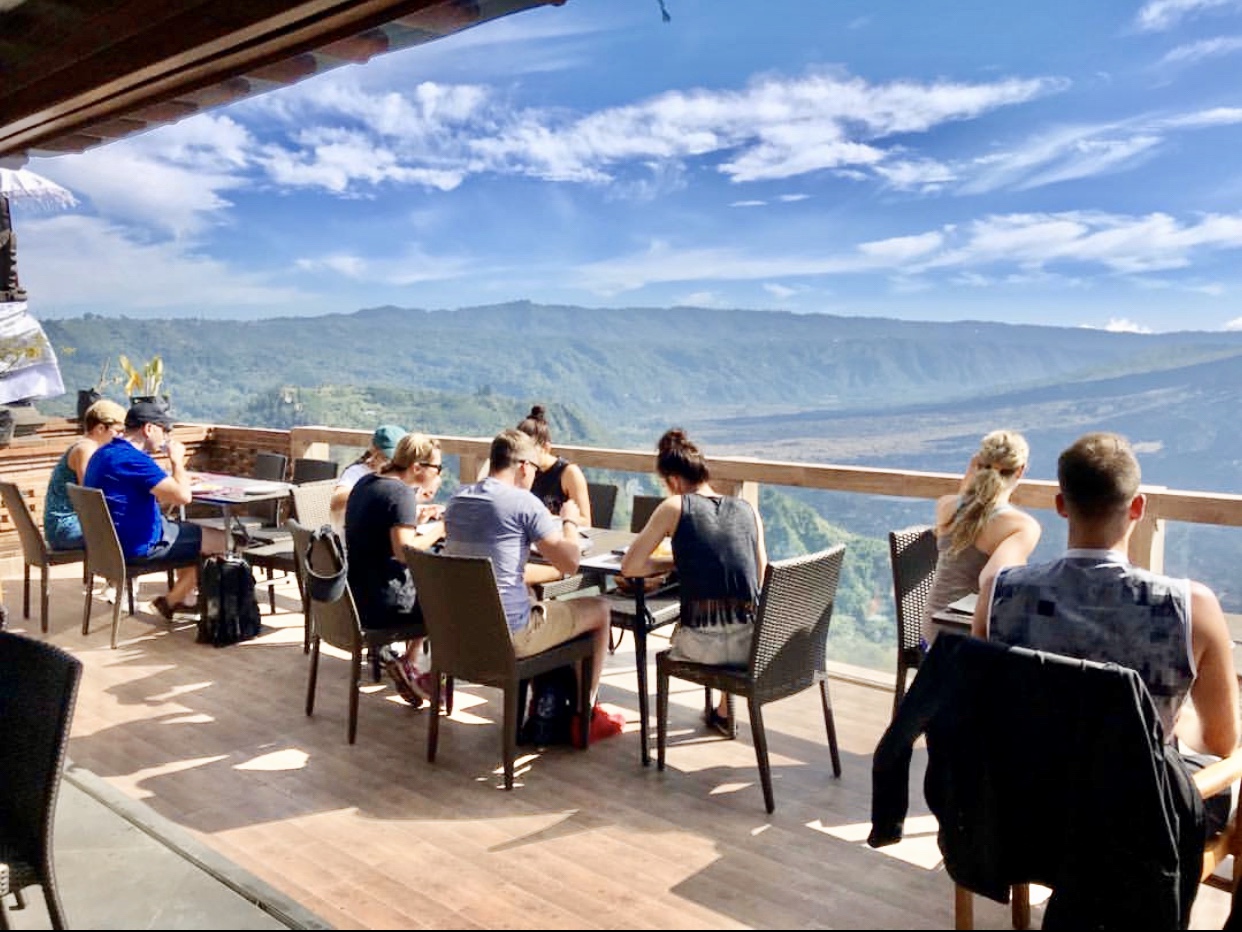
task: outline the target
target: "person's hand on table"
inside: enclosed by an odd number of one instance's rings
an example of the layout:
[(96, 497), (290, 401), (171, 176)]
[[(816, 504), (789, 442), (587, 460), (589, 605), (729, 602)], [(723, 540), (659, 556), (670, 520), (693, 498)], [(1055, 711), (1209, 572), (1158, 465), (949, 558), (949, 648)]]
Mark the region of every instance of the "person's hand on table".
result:
[(420, 524), (442, 520), (444, 515), (445, 507), (443, 504), (426, 504), (418, 506), (418, 520)]

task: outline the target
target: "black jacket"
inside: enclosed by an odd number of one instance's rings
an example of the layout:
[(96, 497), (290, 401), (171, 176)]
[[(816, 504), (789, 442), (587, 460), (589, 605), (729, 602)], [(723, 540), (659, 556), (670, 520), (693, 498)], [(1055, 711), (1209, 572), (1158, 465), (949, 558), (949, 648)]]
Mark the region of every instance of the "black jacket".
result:
[(873, 757), (872, 829), (868, 844), (877, 847), (899, 841), (908, 805), (908, 778), (913, 744), (920, 734), (927, 733), (926, 801), (939, 823), (938, 841), (948, 873), (957, 884), (1004, 903), (1012, 884), (1035, 881), (1052, 889), (1042, 928), (1186, 928), (1198, 884), (1204, 842), (1203, 803), (1176, 751), (1165, 743), (1158, 715), (1142, 681), (1134, 671), (944, 633), (936, 641)]

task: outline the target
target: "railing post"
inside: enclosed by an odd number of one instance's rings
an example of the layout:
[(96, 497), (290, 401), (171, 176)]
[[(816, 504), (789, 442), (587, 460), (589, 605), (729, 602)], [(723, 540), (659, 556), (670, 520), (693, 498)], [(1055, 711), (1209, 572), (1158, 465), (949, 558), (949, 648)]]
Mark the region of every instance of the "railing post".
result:
[(1128, 556), (1132, 563), (1158, 573), (1163, 573), (1166, 524), (1166, 520), (1158, 515), (1151, 509), (1149, 499), (1149, 506), (1143, 517), (1136, 525), (1131, 535)]
[(324, 459), (330, 458), (330, 444), (311, 440), (306, 434), (295, 427), (290, 432), (290, 461), (301, 458)]
[(478, 477), (485, 461), (482, 457), (471, 454), (459, 454), (459, 471), (458, 480), (461, 485), (471, 484), (478, 481)]

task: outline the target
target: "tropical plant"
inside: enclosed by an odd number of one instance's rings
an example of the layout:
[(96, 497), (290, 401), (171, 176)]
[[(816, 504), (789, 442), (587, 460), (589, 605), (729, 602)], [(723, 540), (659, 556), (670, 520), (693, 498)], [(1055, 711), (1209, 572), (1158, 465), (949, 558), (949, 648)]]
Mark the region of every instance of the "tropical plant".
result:
[(155, 355), (139, 369), (133, 365), (127, 356), (122, 354), (119, 358), (119, 363), (126, 377), (125, 392), (132, 397), (157, 397), (163, 385), (164, 373), (164, 364), (160, 355)]

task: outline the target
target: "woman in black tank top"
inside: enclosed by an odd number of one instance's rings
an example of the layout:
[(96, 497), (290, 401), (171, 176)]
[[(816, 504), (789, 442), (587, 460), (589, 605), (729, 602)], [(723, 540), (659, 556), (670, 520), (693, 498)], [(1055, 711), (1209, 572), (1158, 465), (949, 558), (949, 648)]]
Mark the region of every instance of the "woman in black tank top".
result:
[[(639, 577), (677, 569), (682, 612), (670, 645), (671, 656), (702, 663), (735, 666), (747, 664), (761, 581), (767, 561), (762, 525), (758, 513), (744, 499), (718, 494), (710, 485), (708, 467), (699, 449), (678, 429), (667, 431), (658, 443), (657, 469), (672, 494), (659, 505), (622, 559), (621, 572), (625, 577)], [(707, 724), (727, 734), (733, 734), (733, 723), (727, 719), (727, 696), (723, 693)], [(672, 560), (653, 556), (664, 538), (671, 538)]]
[(558, 514), (565, 501), (573, 500), (577, 505), (585, 527), (593, 525), (586, 479), (580, 467), (553, 453), (549, 427), (546, 420), (545, 409), (535, 404), (526, 418), (517, 425), (517, 429), (534, 439), (539, 451), (538, 473), (530, 490), (548, 507), (554, 516)]

